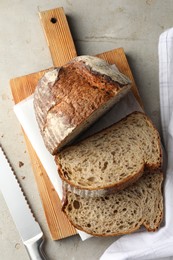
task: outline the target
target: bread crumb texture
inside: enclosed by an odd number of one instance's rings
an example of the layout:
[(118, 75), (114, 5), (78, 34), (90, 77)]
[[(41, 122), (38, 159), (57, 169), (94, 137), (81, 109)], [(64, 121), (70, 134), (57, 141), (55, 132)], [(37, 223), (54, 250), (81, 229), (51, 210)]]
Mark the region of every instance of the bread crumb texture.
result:
[(162, 220), (163, 214), (163, 202), (161, 185), (162, 187), (163, 176), (161, 172), (158, 171), (153, 173), (147, 173), (140, 178), (137, 182), (125, 189), (112, 194), (93, 198), (91, 197), (83, 197), (67, 191), (66, 197), (66, 201), (63, 207), (63, 210), (73, 225), (77, 228), (90, 234), (97, 236), (112, 236), (126, 234), (133, 232), (140, 228), (143, 224), (148, 231), (153, 231), (157, 230)]
[(159, 135), (152, 123), (145, 114), (138, 112), (134, 112), (121, 121), (106, 129), (86, 139), (75, 145), (66, 148), (56, 156), (56, 161), (58, 165), (61, 178), (72, 186), (76, 187), (80, 189), (91, 190), (108, 189), (106, 188), (117, 187), (117, 189), (123, 188), (137, 179), (143, 173), (144, 169), (158, 169), (161, 165), (161, 148)]

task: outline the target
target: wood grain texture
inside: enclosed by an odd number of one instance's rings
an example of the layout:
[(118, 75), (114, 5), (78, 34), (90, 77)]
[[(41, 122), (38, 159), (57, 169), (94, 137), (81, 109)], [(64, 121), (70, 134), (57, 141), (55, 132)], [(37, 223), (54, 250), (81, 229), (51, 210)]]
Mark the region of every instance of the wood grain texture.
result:
[(44, 70), (36, 73), (34, 73), (20, 77), (15, 78), (10, 80), (11, 89), (15, 104), (17, 104), (18, 103), (32, 94), (33, 94), (34, 91), (39, 79), (40, 79), (47, 70)]
[[(53, 240), (57, 240), (76, 234), (76, 230), (74, 229), (61, 211), (61, 204), (60, 200), (51, 183), (39, 159), (27, 137), (24, 132), (26, 143), (31, 160), (32, 165), (35, 178), (41, 199), (45, 214), (49, 229)], [(56, 9), (47, 11), (40, 13), (41, 20), (47, 39), (52, 56), (54, 65), (59, 66), (63, 65), (77, 55), (73, 41), (71, 36), (69, 35), (70, 33), (63, 9), (61, 7)], [(41, 77), (47, 70), (42, 71), (16, 78), (10, 80), (11, 89), (15, 104), (19, 102), (31, 95), (34, 91), (38, 81)], [(121, 48), (96, 55), (112, 64), (116, 64), (120, 71), (127, 75), (131, 79), (132, 83), (132, 89), (138, 101), (142, 106), (142, 102), (141, 100), (129, 66), (123, 49)], [(58, 25), (50, 23), (50, 19), (53, 17), (57, 18)], [(55, 29), (51, 27), (55, 25)]]
[(54, 66), (60, 66), (66, 63), (77, 55), (75, 47), (70, 30), (68, 24), (63, 8), (57, 8), (59, 9), (55, 9), (39, 13), (40, 17), (48, 44), (51, 54)]
[(69, 236), (74, 235), (77, 233), (75, 229), (69, 222), (67, 218), (63, 212), (61, 210), (61, 202), (58, 195), (49, 179), (47, 174), (42, 165), (40, 161), (31, 144), (25, 134), (25, 138), (27, 145), (28, 151), (30, 155), (34, 172), (35, 174), (36, 181), (38, 184), (39, 192), (41, 195), (41, 199), (43, 206), (45, 214), (50, 231), (51, 235), (54, 240), (61, 239)]

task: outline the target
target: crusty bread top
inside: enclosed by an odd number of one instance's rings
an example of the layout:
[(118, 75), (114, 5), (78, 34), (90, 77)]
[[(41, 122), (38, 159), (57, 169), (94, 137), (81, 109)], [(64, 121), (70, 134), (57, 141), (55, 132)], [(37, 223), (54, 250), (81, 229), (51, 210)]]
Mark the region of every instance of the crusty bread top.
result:
[(140, 226), (144, 225), (148, 231), (154, 231), (158, 229), (163, 217), (163, 198), (161, 189), (163, 178), (162, 172), (156, 171), (158, 172), (147, 173), (142, 176), (136, 183), (125, 189), (116, 193), (93, 198), (91, 197), (83, 197), (70, 192), (67, 192), (63, 210), (73, 225), (78, 229), (86, 232), (95, 236), (113, 236), (127, 234), (135, 231), (140, 228)]
[(84, 56), (79, 56), (75, 58), (74, 59), (72, 62), (81, 62), (85, 64), (88, 68), (88, 69), (93, 71), (93, 73), (98, 73), (102, 75), (104, 75), (109, 78), (109, 79), (122, 85), (126, 85), (131, 83), (128, 77), (123, 74), (119, 71), (115, 65), (111, 65), (107, 62), (106, 61), (99, 58), (93, 56), (83, 55)]
[[(106, 106), (111, 106), (130, 89), (130, 81), (126, 76), (119, 72), (117, 68), (98, 58), (90, 56), (79, 56), (60, 68), (55, 68), (47, 72), (40, 80), (34, 92), (34, 107), (37, 121), (46, 146), (51, 153), (54, 154), (65, 145), (68, 137), (68, 142), (69, 141), (74, 138), (82, 131), (101, 116), (107, 110)], [(96, 112), (100, 109), (102, 110), (100, 113)], [(114, 100), (114, 99), (116, 96), (120, 97)], [(107, 104), (112, 100), (111, 104)], [(76, 130), (80, 125), (80, 129)], [(73, 138), (69, 138), (70, 134)]]
[(158, 133), (149, 119), (144, 113), (138, 112), (134, 112), (112, 126), (102, 131), (91, 136), (75, 145), (70, 146), (59, 152), (55, 158), (61, 178), (70, 185), (79, 189), (88, 190), (98, 190), (112, 188), (117, 189), (122, 189), (135, 181), (143, 174), (144, 168), (155, 169), (161, 167), (161, 151), (160, 138)]

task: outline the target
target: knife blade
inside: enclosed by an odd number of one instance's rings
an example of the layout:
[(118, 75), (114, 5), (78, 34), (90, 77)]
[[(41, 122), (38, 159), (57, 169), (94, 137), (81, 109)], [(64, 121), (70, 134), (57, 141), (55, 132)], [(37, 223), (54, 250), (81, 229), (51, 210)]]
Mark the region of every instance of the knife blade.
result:
[(35, 219), (31, 211), (23, 191), (21, 188), (16, 176), (3, 149), (0, 144), (0, 189), (17, 228), (24, 244), (27, 250), (30, 259), (35, 260), (40, 260), (42, 259), (47, 260), (43, 252), (42, 247), (44, 240), (43, 233), (38, 223)]

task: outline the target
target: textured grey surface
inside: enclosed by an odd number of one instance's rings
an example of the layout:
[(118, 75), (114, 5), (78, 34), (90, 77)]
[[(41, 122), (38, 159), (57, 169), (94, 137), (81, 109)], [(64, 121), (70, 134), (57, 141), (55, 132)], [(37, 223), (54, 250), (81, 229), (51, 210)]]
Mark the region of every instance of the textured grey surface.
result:
[[(24, 190), (31, 205), (35, 215), (41, 225), (46, 237), (45, 250), (50, 260), (60, 259), (64, 260), (69, 259), (97, 260), (108, 246), (116, 239), (114, 238), (91, 238), (83, 243), (77, 235), (60, 241), (52, 241), (50, 237), (37, 188), (34, 178), (29, 158), (20, 126), (14, 114), (13, 109), (14, 104), (10, 90), (9, 79), (41, 70), (52, 66), (51, 58), (41, 26), (38, 16), (38, 10), (44, 10), (53, 8), (63, 6), (67, 15), (72, 34), (77, 48), (78, 54), (96, 54), (116, 48), (123, 47), (127, 55), (128, 60), (145, 106), (146, 111), (151, 117), (160, 131), (158, 64), (158, 48), (157, 50), (159, 36), (162, 32), (173, 25), (173, 15), (172, 17), (173, 4), (173, 0), (129, 0), (105, 1), (101, 0), (83, 1), (78, 0), (74, 1), (70, 0), (64, 1), (54, 0), (50, 1), (46, 0), (0, 0), (0, 7), (0, 107), (0, 141), (9, 157)], [(0, 260), (25, 260), (29, 259), (23, 246), (17, 231), (13, 223), (1, 193), (0, 194)], [(19, 160), (25, 164), (19, 168)]]

